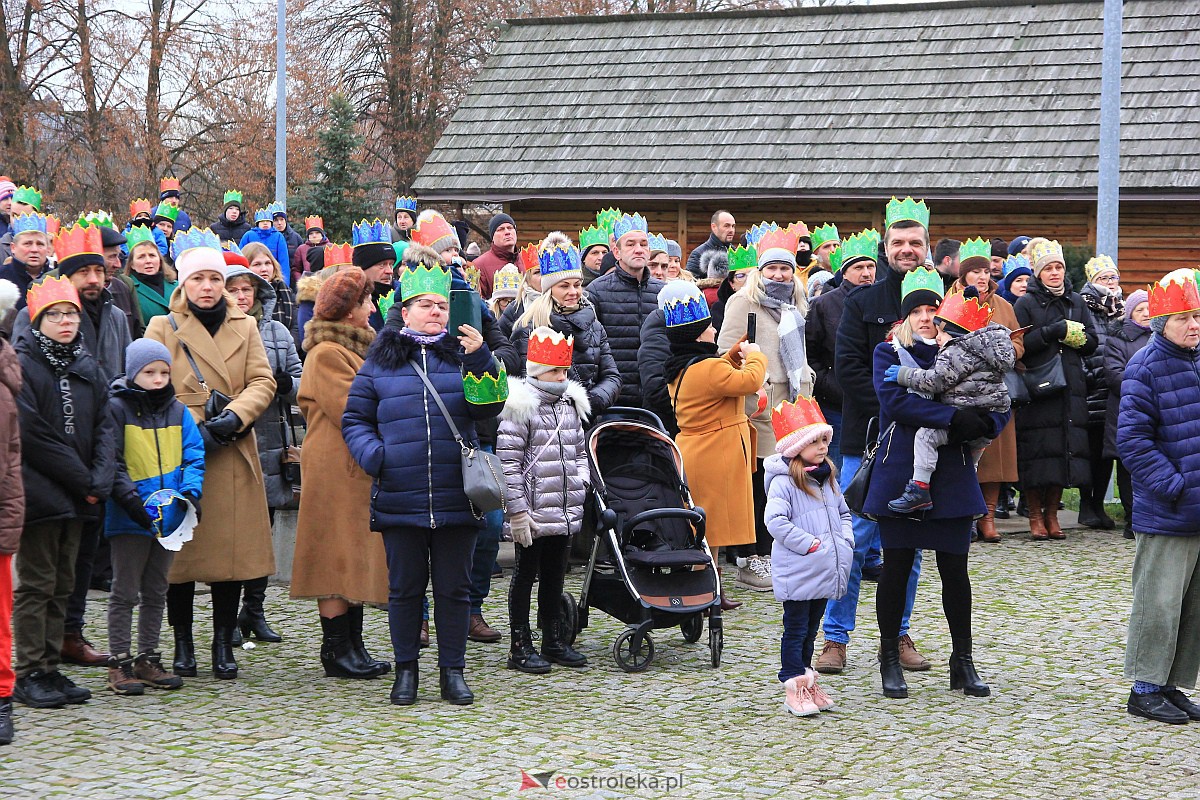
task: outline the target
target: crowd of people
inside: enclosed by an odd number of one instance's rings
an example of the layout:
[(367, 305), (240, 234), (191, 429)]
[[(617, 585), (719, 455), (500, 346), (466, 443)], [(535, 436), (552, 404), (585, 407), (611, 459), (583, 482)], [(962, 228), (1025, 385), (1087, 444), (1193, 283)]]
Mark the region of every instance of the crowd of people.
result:
[[(836, 706), (817, 677), (844, 671), (863, 580), (878, 580), (879, 666), (884, 697), (908, 697), (904, 671), (931, 669), (910, 635), (922, 551), (934, 550), (951, 642), (949, 685), (975, 697), (991, 693), (974, 665), (969, 553), (973, 542), (1000, 543), (995, 518), (1026, 513), (1033, 540), (1065, 539), (1058, 515), (1065, 488), (1079, 488), (1081, 523), (1114, 530), (1103, 503), (1115, 467), (1127, 538), (1137, 538), (1127, 660), (1128, 712), (1171, 724), (1200, 719), (1200, 709), (1183, 694), (1200, 672), (1200, 437), (1194, 436), (1200, 401), (1200, 273), (1181, 269), (1126, 297), (1114, 259), (1099, 254), (1085, 265), (1086, 285), (1073, 287), (1061, 244), (1043, 237), (930, 241), (930, 209), (912, 197), (887, 203), (884, 228), (842, 236), (835, 225), (759, 223), (743, 229), (727, 210), (713, 214), (710, 237), (687, 255), (637, 214), (604, 208), (576, 240), (558, 231), (522, 248), (513, 216), (492, 216), (483, 248), (464, 245), (467, 227), (401, 196), (391, 219), (359, 222), (349, 243), (329, 242), (319, 216), (293, 231), (283, 203), (268, 204), (247, 221), (241, 192), (229, 190), (211, 227), (196, 226), (180, 207), (180, 183), (164, 178), (157, 203), (134, 199), (126, 225), (97, 210), (64, 224), (42, 212), (41, 192), (0, 178), (0, 723), (0, 744), (12, 740), (12, 700), (37, 709), (87, 702), (91, 694), (59, 669), (63, 662), (107, 667), (107, 689), (121, 696), (176, 689), (199, 671), (193, 626), (197, 582), (211, 588), (211, 672), (218, 679), (238, 678), (237, 647), (247, 638), (281, 642), (262, 605), (275, 564), (271, 532), (277, 509), (299, 505), (290, 597), (316, 601), (324, 674), (352, 680), (395, 673), (389, 701), (408, 706), (420, 697), (419, 655), (435, 622), (439, 694), (449, 704), (471, 704), (467, 642), (497, 643), (506, 637), (483, 617), (503, 536), (513, 540), (517, 557), (508, 593), (508, 668), (534, 674), (586, 665), (559, 601), (574, 539), (587, 538), (592, 481), (585, 431), (611, 407), (651, 410), (678, 444), (693, 501), (707, 511), (706, 539), (720, 583), (774, 595), (783, 605), (779, 678), (787, 713), (811, 717)], [(107, 653), (83, 635), (87, 590), (109, 588)], [(364, 605), (387, 607), (392, 653), (377, 659), (362, 640)], [(497, 503), (485, 502), (468, 463), (494, 473)], [(159, 645), (164, 611), (175, 649), (168, 664)], [(742, 605), (720, 590), (722, 611)]]

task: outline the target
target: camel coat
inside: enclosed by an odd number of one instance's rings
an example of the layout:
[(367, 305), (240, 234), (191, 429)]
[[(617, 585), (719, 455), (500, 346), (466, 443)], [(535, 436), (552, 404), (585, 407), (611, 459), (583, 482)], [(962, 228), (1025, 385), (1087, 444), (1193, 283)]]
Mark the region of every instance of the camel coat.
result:
[(672, 398), (677, 398), (675, 410), (680, 432), (676, 440), (683, 457), (685, 473), (694, 504), (704, 509), (707, 516), (706, 537), (710, 546), (722, 547), (755, 542), (756, 530), (752, 483), (752, 474), (756, 465), (756, 436), (745, 412), (745, 398), (754, 396), (767, 375), (767, 358), (761, 353), (750, 353), (741, 369), (734, 366), (730, 355), (702, 360), (691, 365), (669, 385)]
[(342, 436), (341, 422), (352, 382), (376, 333), (373, 329), (355, 328), (346, 323), (314, 319), (307, 325), (305, 345), (309, 351), (297, 401), (308, 425), (301, 457), (302, 485), (290, 595), (293, 599), (338, 597), (353, 603), (385, 604), (388, 600), (388, 571), (382, 536), (369, 530), (372, 480), (354, 461)]
[[(169, 576), (170, 583), (200, 581), (208, 583), (247, 580), (271, 575), (275, 568), (265, 489), (254, 432), (227, 446), (206, 448), (201, 520), (192, 539), (175, 556)], [(194, 374), (181, 343), (186, 344), (209, 387), (234, 398), (228, 407), (248, 426), (263, 414), (274, 398), (276, 386), (255, 319), (240, 311), (226, 294), (227, 316), (214, 338), (192, 314), (181, 285), (173, 292), (170, 302), (171, 314), (151, 318), (145, 336), (163, 343), (172, 355), (172, 380), (178, 400), (186, 406), (198, 424), (204, 421), (204, 406), (208, 396)], [(179, 330), (171, 329), (170, 316), (174, 317)]]
[[(1010, 420), (1001, 433), (984, 452), (977, 469), (979, 483), (1009, 482), (1014, 483), (1018, 481), (1017, 453), (1015, 423), (1017, 415), (1013, 414)], [(992, 321), (1011, 330), (1015, 330), (1020, 327), (1011, 304), (998, 294), (998, 285), (992, 280), (987, 300), (993, 311)], [(1013, 342), (1018, 363), (1025, 352), (1022, 337), (1017, 337)], [(951, 285), (949, 294), (962, 292), (965, 288), (961, 280)]]

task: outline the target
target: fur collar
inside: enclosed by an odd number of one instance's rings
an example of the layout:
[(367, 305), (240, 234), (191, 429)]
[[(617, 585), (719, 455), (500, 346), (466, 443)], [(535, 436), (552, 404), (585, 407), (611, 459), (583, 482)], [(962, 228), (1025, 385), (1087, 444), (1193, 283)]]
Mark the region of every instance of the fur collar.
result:
[(315, 302), (319, 290), (324, 281), (319, 273), (303, 277), (297, 282), (296, 298), (298, 302)]
[[(385, 326), (370, 347), (367, 357), (386, 370), (398, 370), (419, 355), (421, 345), (401, 332), (398, 327)], [(437, 343), (427, 346), (430, 350), (443, 360), (456, 365), (461, 365), (462, 361), (458, 351), (459, 346), (456, 338), (448, 335)]]
[(323, 320), (313, 318), (305, 326), (303, 346), (306, 351), (310, 351), (320, 342), (330, 342), (345, 348), (361, 358), (365, 357), (370, 345), (378, 336), (372, 328), (361, 328), (342, 322)]
[[(501, 419), (523, 424), (527, 423), (533, 418), (541, 404), (548, 401), (544, 395), (528, 384), (524, 378), (515, 378), (510, 376), (508, 380), (509, 394), (501, 414)], [(566, 389), (563, 396), (572, 402), (581, 421), (586, 422), (591, 412), (590, 402), (585, 388), (576, 381), (568, 380)]]

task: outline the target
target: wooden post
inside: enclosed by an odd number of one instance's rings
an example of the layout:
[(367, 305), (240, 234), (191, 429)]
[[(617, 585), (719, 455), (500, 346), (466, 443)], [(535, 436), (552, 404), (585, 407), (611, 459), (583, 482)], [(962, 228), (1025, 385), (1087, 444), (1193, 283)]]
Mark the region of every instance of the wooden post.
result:
[(685, 255), (690, 252), (687, 240), (688, 220), (688, 207), (686, 202), (681, 202), (678, 204), (677, 217), (677, 228), (676, 239), (680, 245), (682, 251)]

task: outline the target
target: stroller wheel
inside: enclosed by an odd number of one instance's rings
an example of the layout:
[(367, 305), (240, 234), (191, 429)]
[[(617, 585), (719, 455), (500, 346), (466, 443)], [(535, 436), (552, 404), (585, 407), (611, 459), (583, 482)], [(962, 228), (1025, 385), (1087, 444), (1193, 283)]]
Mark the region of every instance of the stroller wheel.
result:
[(654, 657), (654, 646), (652, 640), (647, 635), (639, 633), (636, 629), (626, 629), (613, 644), (613, 654), (616, 661), (621, 668), (628, 672), (641, 672), (648, 668)]
[(710, 619), (709, 632), (709, 643), (712, 667), (716, 668), (720, 666), (723, 647), (723, 627), (720, 617), (714, 619)]
[(564, 621), (567, 635), (567, 643), (573, 646), (580, 631), (578, 605), (572, 594), (565, 592), (561, 596), (561, 617)]
[(703, 618), (702, 614), (697, 613), (686, 619), (680, 626), (684, 640), (688, 643), (696, 643), (700, 638), (703, 631)]

